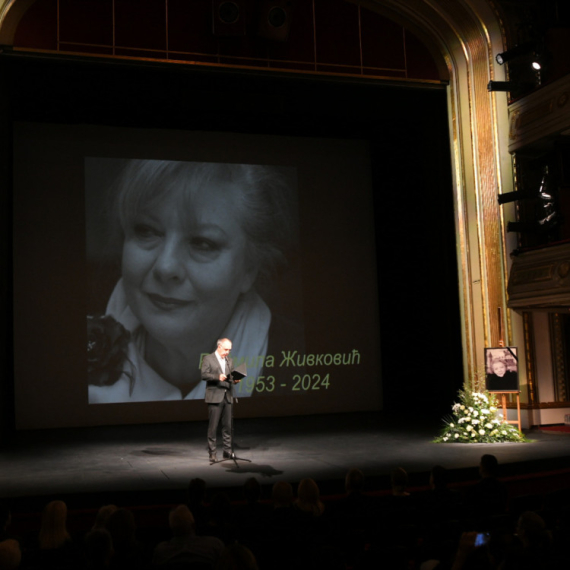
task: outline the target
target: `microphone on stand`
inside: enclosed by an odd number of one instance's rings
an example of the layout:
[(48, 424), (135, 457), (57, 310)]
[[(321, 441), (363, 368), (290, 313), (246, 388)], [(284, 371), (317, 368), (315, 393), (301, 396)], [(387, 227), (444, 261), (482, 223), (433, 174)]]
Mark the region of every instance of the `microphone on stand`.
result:
[(225, 359), (227, 371), (228, 371), (228, 374), (227, 374), (230, 385), (230, 393), (236, 404), (238, 400), (235, 396), (234, 398), (233, 385), (236, 383), (230, 371), (230, 366), (227, 357)]

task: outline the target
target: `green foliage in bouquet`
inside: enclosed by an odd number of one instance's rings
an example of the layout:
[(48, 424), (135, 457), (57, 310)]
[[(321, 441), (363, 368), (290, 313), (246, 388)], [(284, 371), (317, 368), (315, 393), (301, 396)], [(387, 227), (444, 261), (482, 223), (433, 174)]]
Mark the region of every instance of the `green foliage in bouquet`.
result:
[(444, 419), (445, 424), (440, 435), (433, 441), (437, 443), (479, 443), (528, 442), (525, 436), (512, 424), (504, 423), (504, 418), (498, 411), (498, 406), (496, 396), (487, 392), (471, 392), (460, 390), (458, 394), (459, 402), (454, 403), (452, 407), (452, 415)]

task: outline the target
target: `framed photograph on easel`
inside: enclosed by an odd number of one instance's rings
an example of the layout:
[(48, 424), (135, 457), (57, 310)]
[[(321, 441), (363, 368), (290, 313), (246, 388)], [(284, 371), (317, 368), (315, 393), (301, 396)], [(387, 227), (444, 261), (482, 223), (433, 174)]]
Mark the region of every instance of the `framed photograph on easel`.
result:
[(516, 393), (520, 392), (518, 373), (518, 360), (516, 347), (498, 347), (494, 348), (485, 348), (486, 375), (486, 389), (490, 392), (497, 392), (502, 393), (511, 392)]

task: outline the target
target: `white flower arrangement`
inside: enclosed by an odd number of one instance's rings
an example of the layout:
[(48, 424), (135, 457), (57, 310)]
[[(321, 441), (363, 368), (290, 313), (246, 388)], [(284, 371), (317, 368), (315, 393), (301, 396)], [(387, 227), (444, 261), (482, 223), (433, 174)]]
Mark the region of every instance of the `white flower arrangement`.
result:
[(465, 443), (478, 443), (527, 442), (525, 436), (512, 424), (505, 423), (502, 415), (498, 411), (496, 396), (487, 392), (483, 393), (460, 390), (458, 394), (459, 401), (452, 405), (453, 415), (444, 420), (445, 424), (440, 435), (434, 441), (438, 443), (448, 442)]

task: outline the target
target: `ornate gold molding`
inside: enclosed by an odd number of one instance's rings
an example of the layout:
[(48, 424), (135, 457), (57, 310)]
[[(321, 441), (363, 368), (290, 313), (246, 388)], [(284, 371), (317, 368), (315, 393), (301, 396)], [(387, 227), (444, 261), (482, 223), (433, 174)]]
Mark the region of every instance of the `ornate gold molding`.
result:
[(524, 147), (554, 139), (570, 129), (570, 75), (550, 84), (510, 105), (509, 110), (509, 152), (513, 153)]
[(528, 405), (533, 406), (539, 402), (538, 387), (535, 380), (536, 375), (535, 372), (535, 355), (534, 332), (532, 312), (524, 312), (523, 315), (524, 337), (525, 354), (528, 397)]
[(565, 349), (564, 350), (565, 340), (565, 336), (563, 319), (562, 315), (556, 313), (549, 315), (549, 321), (552, 357), (554, 387), (555, 397), (557, 402), (564, 402), (568, 400), (568, 394), (566, 378)]
[(562, 244), (554, 246), (522, 253), (515, 257), (511, 270), (508, 284), (509, 308), (517, 310), (529, 309), (556, 311), (567, 311), (570, 306), (570, 244)]
[[(555, 409), (570, 408), (570, 401), (566, 401), (562, 402), (543, 402), (534, 404), (520, 403), (520, 408), (529, 410), (550, 409)], [(507, 402), (507, 408), (512, 409), (517, 407), (516, 402)]]

